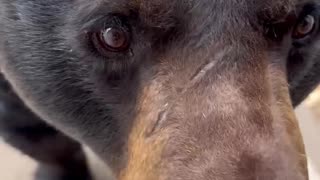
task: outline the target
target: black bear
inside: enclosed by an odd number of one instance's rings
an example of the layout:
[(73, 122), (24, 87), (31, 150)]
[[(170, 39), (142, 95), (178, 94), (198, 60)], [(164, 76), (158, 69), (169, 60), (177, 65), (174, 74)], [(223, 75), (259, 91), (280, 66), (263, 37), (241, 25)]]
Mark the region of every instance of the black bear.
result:
[(0, 91), (0, 127), (2, 137), (13, 146), (37, 160), (41, 165), (36, 178), (60, 180), (65, 179), (86, 180), (91, 179), (81, 144), (87, 145), (111, 168), (116, 179), (123, 180), (302, 180), (308, 179), (305, 150), (293, 109), (320, 83), (320, 3), (314, 0), (116, 0), (0, 0), (0, 68), (2, 73)]

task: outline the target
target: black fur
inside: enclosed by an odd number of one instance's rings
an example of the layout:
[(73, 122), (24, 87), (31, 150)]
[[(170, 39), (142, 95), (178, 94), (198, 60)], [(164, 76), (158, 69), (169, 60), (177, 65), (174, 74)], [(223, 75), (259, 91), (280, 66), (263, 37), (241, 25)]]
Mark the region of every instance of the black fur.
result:
[[(320, 70), (319, 49), (318, 42), (320, 38), (317, 34), (311, 41), (303, 42), (296, 42), (295, 45), (290, 52), (288, 59), (288, 78), (290, 86), (290, 91), (293, 104), (295, 106), (299, 105), (307, 96), (309, 93), (317, 87), (320, 81), (320, 77), (319, 74)], [(305, 6), (305, 13), (315, 14), (317, 17), (320, 13), (319, 5), (313, 5), (312, 3), (308, 3)], [(316, 20), (319, 21), (319, 19)]]
[[(43, 154), (51, 152), (41, 149), (41, 139), (71, 149), (65, 156), (75, 152), (82, 153), (78, 143), (61, 134), (57, 129), (80, 142), (88, 145), (106, 161), (116, 164), (121, 162), (117, 161), (122, 155), (122, 149), (126, 141), (128, 130), (131, 126), (131, 118), (135, 115), (134, 109), (140, 90), (153, 79), (154, 68), (159, 62), (162, 55), (171, 50), (181, 54), (190, 47), (192, 52), (205, 47), (209, 42), (212, 34), (221, 32), (210, 33), (213, 21), (219, 21), (218, 25), (224, 25), (224, 17), (216, 16), (223, 13), (204, 3), (213, 4), (206, 0), (201, 1), (194, 10), (192, 4), (182, 3), (185, 1), (171, 1), (161, 7), (154, 7), (164, 10), (154, 14), (139, 14), (137, 9), (130, 9), (126, 0), (96, 2), (77, 0), (1, 0), (0, 5), (0, 29), (1, 56), (0, 66), (3, 73), (23, 101), (17, 97), (5, 80), (1, 76), (0, 113), (0, 128), (8, 142), (40, 161), (46, 161), (36, 157), (39, 151)], [(287, 56), (287, 69), (291, 96), (294, 106), (299, 105), (303, 100), (320, 82), (319, 32), (317, 32), (310, 41), (295, 44), (290, 47), (291, 51)], [(112, 53), (107, 57), (100, 56), (90, 45), (85, 32), (92, 31), (117, 22), (118, 18), (126, 25), (128, 24), (133, 35), (130, 50), (121, 54)], [(264, 11), (258, 16), (264, 21), (273, 21), (282, 18), (283, 11), (272, 9), (276, 1), (271, 0), (269, 5), (273, 11)], [(250, 13), (247, 24), (251, 23), (255, 30), (259, 30), (264, 27)], [(261, 10), (255, 5), (256, 1), (246, 1), (254, 15)], [(313, 12), (318, 18), (320, 8), (317, 3), (312, 3)], [(216, 2), (232, 7), (232, 2), (227, 1), (223, 2)], [(38, 149), (27, 150), (35, 145), (40, 145)], [(289, 8), (294, 1), (290, 1), (284, 9)], [(225, 26), (230, 28), (233, 21)], [(195, 32), (188, 34), (192, 27)], [(50, 154), (59, 155), (60, 151)], [(198, 17), (191, 17), (197, 13)], [(235, 21), (241, 20), (239, 16)], [(151, 12), (155, 10), (149, 7)], [(62, 143), (66, 141), (68, 145)]]
[(40, 180), (47, 180), (50, 175), (53, 179), (70, 180), (87, 180), (91, 177), (87, 166), (85, 157), (80, 144), (76, 142), (50, 126), (29, 110), (15, 93), (13, 92), (11, 87), (1, 74), (0, 76), (0, 134), (3, 139), (12, 146), (16, 148), (40, 163), (41, 163), (34, 178)]

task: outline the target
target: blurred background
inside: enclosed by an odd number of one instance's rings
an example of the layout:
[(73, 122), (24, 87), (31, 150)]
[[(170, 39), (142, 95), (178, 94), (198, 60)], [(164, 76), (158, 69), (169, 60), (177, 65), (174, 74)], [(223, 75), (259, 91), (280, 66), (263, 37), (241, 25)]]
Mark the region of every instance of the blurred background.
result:
[[(309, 168), (310, 180), (320, 180), (320, 86), (315, 92), (311, 94), (307, 100), (296, 109), (297, 116), (299, 120), (307, 151), (309, 163)], [(37, 164), (33, 161), (19, 152), (5, 144), (0, 137), (0, 180), (32, 180), (33, 173), (37, 166)], [(92, 169), (97, 179), (102, 180), (107, 180), (104, 178), (108, 172), (101, 162), (93, 155), (93, 153), (86, 149)]]

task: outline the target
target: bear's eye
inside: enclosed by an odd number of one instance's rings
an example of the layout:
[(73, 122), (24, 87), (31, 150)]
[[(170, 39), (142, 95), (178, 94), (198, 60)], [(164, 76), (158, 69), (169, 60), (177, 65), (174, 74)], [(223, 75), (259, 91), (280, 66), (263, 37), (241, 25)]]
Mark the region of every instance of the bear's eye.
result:
[(96, 49), (103, 55), (111, 51), (112, 52), (120, 52), (128, 50), (130, 42), (130, 36), (129, 31), (125, 29), (120, 27), (110, 27), (98, 32), (96, 32), (92, 34), (91, 39)]
[(296, 26), (293, 32), (292, 37), (296, 39), (301, 39), (312, 33), (315, 28), (316, 24), (316, 21), (314, 16), (310, 15), (307, 15), (300, 20), (300, 21)]

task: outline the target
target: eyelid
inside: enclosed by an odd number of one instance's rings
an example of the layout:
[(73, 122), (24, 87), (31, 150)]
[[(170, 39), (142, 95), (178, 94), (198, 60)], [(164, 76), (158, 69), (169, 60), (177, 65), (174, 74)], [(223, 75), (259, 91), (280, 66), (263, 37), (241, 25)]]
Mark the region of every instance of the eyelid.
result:
[(106, 29), (107, 27), (111, 27), (116, 26), (121, 27), (125, 29), (129, 27), (129, 26), (125, 17), (121, 15), (117, 14), (110, 14), (106, 15), (98, 15), (95, 17), (81, 24), (80, 31), (83, 32), (96, 32), (101, 30), (102, 29)]
[(293, 38), (293, 40), (292, 44), (297, 48), (302, 47), (307, 44), (310, 43), (317, 33), (319, 29), (319, 17), (320, 13), (317, 9), (314, 4), (308, 4), (301, 8), (301, 11), (298, 22), (302, 22), (301, 21), (304, 17), (308, 15), (312, 15), (315, 19), (315, 25), (310, 33), (304, 37), (300, 38)]
[[(292, 37), (296, 39), (300, 39), (305, 37), (313, 33), (316, 28), (317, 24), (316, 23), (316, 17), (315, 17), (312, 15), (309, 14), (305, 16), (298, 21), (294, 28), (292, 35)], [(301, 32), (295, 31), (300, 29), (298, 29), (302, 22), (303, 24), (306, 19), (307, 18), (312, 18), (311, 20), (312, 26), (310, 30), (309, 28), (309, 31), (305, 33), (302, 34), (298, 34)], [(310, 25), (309, 23), (311, 22), (306, 22)]]

